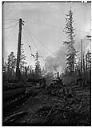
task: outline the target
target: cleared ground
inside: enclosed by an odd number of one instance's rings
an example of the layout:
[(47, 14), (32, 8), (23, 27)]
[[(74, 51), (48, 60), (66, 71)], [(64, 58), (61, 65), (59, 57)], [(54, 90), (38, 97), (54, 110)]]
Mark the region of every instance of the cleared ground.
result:
[(47, 90), (42, 88), (33, 88), (30, 92), (30, 96), (22, 106), (20, 106), (20, 108), (11, 115), (5, 118), (4, 123), (5, 121), (5, 125), (22, 125), (20, 126), (27, 125), (36, 125), (34, 126), (41, 125), (54, 125), (59, 126), (57, 125), (68, 126), (90, 126), (91, 124), (91, 112), (90, 95), (91, 97), (90, 89), (88, 88), (82, 89), (84, 88), (77, 87), (75, 86), (72, 93), (73, 95), (69, 97), (70, 96), (55, 96), (48, 94)]

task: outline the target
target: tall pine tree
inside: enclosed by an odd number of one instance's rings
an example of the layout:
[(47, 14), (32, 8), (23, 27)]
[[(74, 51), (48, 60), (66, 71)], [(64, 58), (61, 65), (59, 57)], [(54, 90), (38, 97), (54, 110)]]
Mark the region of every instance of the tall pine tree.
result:
[(68, 38), (67, 41), (64, 42), (64, 45), (65, 43), (68, 47), (68, 51), (67, 56), (66, 60), (67, 58), (67, 70), (70, 72), (74, 72), (74, 67), (75, 61), (76, 51), (74, 47), (74, 34), (73, 21), (73, 14), (71, 10), (70, 8), (69, 13), (70, 14), (66, 15), (66, 21), (65, 32), (68, 36), (66, 37)]

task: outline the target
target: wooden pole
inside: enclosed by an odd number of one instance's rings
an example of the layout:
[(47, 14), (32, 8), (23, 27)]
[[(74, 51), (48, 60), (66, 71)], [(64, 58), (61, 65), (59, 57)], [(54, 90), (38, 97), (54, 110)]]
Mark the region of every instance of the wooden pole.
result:
[(21, 40), (22, 32), (22, 28), (23, 22), (21, 18), (19, 20), (19, 28), (18, 41), (18, 46), (17, 55), (17, 59), (16, 72), (16, 76), (17, 80), (20, 80), (20, 74), (21, 76), (19, 67), (20, 63), (21, 51)]

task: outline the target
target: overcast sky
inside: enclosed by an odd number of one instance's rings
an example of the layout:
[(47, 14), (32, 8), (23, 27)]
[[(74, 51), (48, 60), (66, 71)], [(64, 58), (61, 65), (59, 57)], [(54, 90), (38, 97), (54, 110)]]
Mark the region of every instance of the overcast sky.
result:
[[(27, 56), (26, 59), (29, 65), (34, 65), (34, 57), (33, 59), (30, 55), (31, 53), (35, 54), (36, 51), (38, 51), (40, 56), (44, 57), (42, 58), (44, 59), (40, 58), (41, 64), (42, 65), (44, 65), (44, 61), (42, 60), (46, 59), (46, 63), (52, 60), (53, 63), (58, 62), (62, 63), (61, 66), (61, 71), (63, 66), (64, 68), (65, 61), (66, 49), (62, 42), (66, 40), (66, 36), (63, 31), (65, 26), (65, 18), (71, 6), (71, 9), (73, 13), (73, 17), (74, 23), (73, 25), (75, 29), (75, 35), (76, 33), (75, 40), (75, 48), (80, 51), (80, 39), (84, 39), (84, 49), (88, 48), (89, 46), (89, 41), (86, 40), (85, 37), (88, 34), (90, 34), (91, 20), (91, 4), (89, 3), (75, 2), (66, 3), (68, 2), (17, 2), (19, 3), (13, 2), (5, 2), (3, 6), (3, 31), (4, 55), (3, 53), (5, 61), (12, 50), (13, 52), (14, 50), (15, 56), (17, 52), (18, 36), (18, 19), (21, 18), (24, 20), (24, 24), (22, 34), (22, 41), (25, 54)], [(31, 47), (31, 52), (28, 46), (30, 43)]]

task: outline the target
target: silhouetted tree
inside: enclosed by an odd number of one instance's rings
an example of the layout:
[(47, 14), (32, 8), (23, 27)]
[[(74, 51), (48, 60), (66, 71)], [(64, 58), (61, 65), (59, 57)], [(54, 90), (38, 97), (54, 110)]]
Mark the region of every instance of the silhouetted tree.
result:
[(8, 70), (8, 75), (9, 77), (14, 75), (14, 71), (16, 66), (16, 59), (14, 53), (15, 52), (11, 52), (9, 56), (8, 57), (8, 64), (7, 62)]
[(89, 50), (86, 55), (86, 71), (91, 70), (91, 52)]
[(5, 64), (4, 61), (2, 66), (3, 76), (3, 80), (7, 80), (8, 72), (8, 65), (5, 61)]
[(73, 72), (74, 71), (74, 67), (75, 61), (76, 51), (74, 47), (74, 34), (73, 21), (73, 16), (72, 18), (73, 12), (72, 14), (71, 8), (68, 15), (65, 16), (67, 16), (66, 19), (65, 33), (69, 36), (68, 37), (67, 41), (64, 42), (64, 45), (65, 43), (68, 47), (67, 60), (67, 68), (69, 72)]
[(27, 64), (26, 59), (26, 57), (24, 53), (23, 45), (23, 43), (21, 47), (21, 51), (20, 64), (20, 70), (23, 74), (25, 71), (25, 64)]

